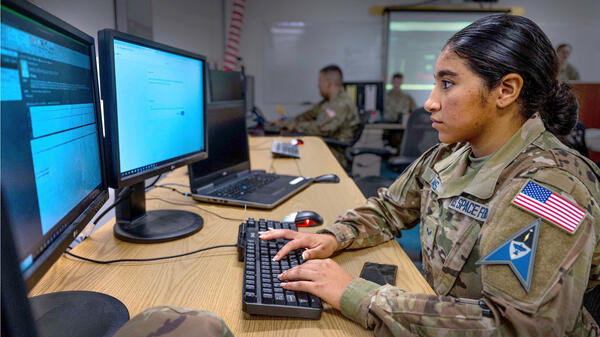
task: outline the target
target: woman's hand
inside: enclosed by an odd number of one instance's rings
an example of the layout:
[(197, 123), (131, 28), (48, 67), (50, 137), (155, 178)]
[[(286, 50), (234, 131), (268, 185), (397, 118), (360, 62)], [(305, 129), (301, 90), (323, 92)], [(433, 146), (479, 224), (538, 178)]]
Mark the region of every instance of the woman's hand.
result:
[(318, 234), (302, 233), (290, 230), (276, 229), (278, 230), (270, 229), (267, 231), (259, 233), (259, 238), (265, 240), (271, 240), (281, 238), (292, 240), (285, 245), (284, 245), (275, 256), (273, 260), (278, 261), (289, 253), (289, 252), (297, 249), (306, 248), (302, 255), (303, 259), (306, 260), (318, 258), (325, 258), (330, 256), (334, 253), (338, 246), (338, 244), (335, 236), (331, 234)]
[(279, 279), (286, 282), (281, 283), (282, 288), (287, 290), (309, 292), (319, 297), (330, 304), (335, 308), (340, 310), (340, 302), (342, 294), (354, 278), (338, 264), (330, 259), (319, 259), (315, 260), (309, 260), (298, 266), (290, 269), (279, 275)]

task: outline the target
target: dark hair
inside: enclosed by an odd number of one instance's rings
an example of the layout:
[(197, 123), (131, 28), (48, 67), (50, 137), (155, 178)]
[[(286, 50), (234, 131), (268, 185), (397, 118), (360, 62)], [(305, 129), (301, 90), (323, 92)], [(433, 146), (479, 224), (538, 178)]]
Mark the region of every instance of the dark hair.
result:
[(320, 70), (320, 73), (323, 73), (327, 75), (332, 74), (338, 75), (339, 77), (336, 84), (341, 85), (339, 86), (343, 85), (343, 75), (342, 71), (340, 67), (334, 64), (331, 64), (324, 67)]
[(518, 73), (523, 79), (523, 87), (520, 92), (519, 99), (522, 106), (521, 113), (525, 118), (529, 117), (538, 110), (547, 129), (557, 135), (564, 135), (569, 133), (577, 121), (578, 104), (577, 100), (570, 90), (569, 85), (556, 79), (558, 72), (558, 63), (556, 54), (548, 38), (534, 22), (524, 17), (502, 14), (496, 14), (481, 18), (455, 34), (450, 38), (444, 47), (466, 60), (468, 67), (483, 79), (488, 89), (496, 87), (504, 76), (510, 73)]
[(567, 43), (561, 43), (561, 45), (560, 43), (556, 49), (556, 51), (558, 51), (563, 48), (566, 47), (570, 48), (571, 50), (573, 49), (571, 45)]
[(396, 78), (399, 78), (403, 79), (403, 74), (398, 72), (399, 73), (394, 73), (392, 77), (392, 80)]

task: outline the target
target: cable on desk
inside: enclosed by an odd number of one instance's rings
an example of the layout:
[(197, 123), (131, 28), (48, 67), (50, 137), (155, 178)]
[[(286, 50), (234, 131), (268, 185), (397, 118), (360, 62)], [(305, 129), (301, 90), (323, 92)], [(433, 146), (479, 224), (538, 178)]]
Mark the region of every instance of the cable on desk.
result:
[(299, 176), (304, 177), (304, 175), (303, 175), (299, 165), (298, 162), (298, 160), (294, 159), (294, 164), (295, 162), (299, 175)]
[(89, 262), (101, 264), (109, 264), (121, 262), (145, 262), (161, 260), (169, 259), (186, 256), (198, 253), (204, 251), (217, 248), (232, 247), (237, 247), (237, 244), (227, 244), (223, 245), (218, 245), (210, 247), (200, 249), (193, 251), (175, 255), (159, 257), (152, 258), (134, 259), (127, 259), (105, 260), (97, 260), (80, 256), (72, 253), (68, 250), (65, 252), (66, 254), (79, 259)]
[[(180, 203), (171, 201), (157, 197), (154, 197), (146, 199), (147, 201), (152, 200), (158, 200), (175, 205), (193, 207), (218, 217), (225, 220), (238, 221), (244, 221), (244, 219), (238, 218), (234, 218), (226, 217), (214, 212), (196, 205), (184, 203)], [(172, 189), (177, 192), (182, 193), (184, 193), (176, 190), (176, 189)]]

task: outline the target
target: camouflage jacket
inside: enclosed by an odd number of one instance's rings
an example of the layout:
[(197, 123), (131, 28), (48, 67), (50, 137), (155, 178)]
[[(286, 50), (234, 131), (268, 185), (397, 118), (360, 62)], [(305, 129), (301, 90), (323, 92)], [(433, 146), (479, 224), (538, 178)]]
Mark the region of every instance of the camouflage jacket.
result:
[(576, 68), (569, 63), (565, 62), (564, 64), (560, 65), (557, 77), (558, 80), (562, 81), (575, 80), (579, 80), (580, 76)]
[(217, 337), (233, 337), (232, 333), (222, 319), (214, 313), (206, 311), (170, 306), (161, 306), (147, 309), (134, 317), (127, 322), (117, 332), (113, 337), (179, 337), (194, 336)]
[[(292, 122), (295, 123), (295, 130), (311, 136), (318, 136), (336, 139), (342, 141), (348, 142), (353, 139), (360, 123), (360, 119), (355, 105), (344, 90), (340, 90), (336, 96), (328, 100), (323, 100), (312, 108), (288, 121), (281, 124), (285, 125)], [(329, 146), (334, 155), (343, 166), (346, 162), (343, 149), (333, 146)]]
[(393, 121), (397, 121), (402, 114), (403, 120), (407, 120), (408, 116), (412, 111), (416, 109), (416, 104), (413, 98), (408, 94), (400, 90), (391, 90), (386, 93), (384, 99), (384, 109), (383, 116), (384, 120)]
[[(349, 211), (323, 231), (336, 235), (340, 249), (352, 249), (372, 246), (401, 235), (400, 230), (420, 224), (424, 276), (437, 295), (410, 293), (389, 285), (381, 286), (362, 279), (355, 279), (342, 294), (341, 309), (343, 314), (375, 332), (379, 336), (492, 336), (507, 335), (530, 336), (599, 336), (600, 331), (590, 314), (582, 307), (583, 294), (600, 283), (600, 227), (598, 202), (600, 198), (599, 171), (595, 165), (568, 149), (546, 130), (539, 116), (535, 115), (474, 174), (465, 174), (471, 147), (467, 144), (437, 145), (412, 164), (388, 189), (380, 188), (378, 198), (370, 198), (364, 206)], [(550, 217), (555, 213), (539, 216), (514, 203), (530, 182), (570, 205), (575, 205), (582, 211), (570, 232), (557, 225), (565, 223)], [(504, 249), (509, 249), (499, 264), (480, 264)], [(521, 234), (526, 229), (537, 232), (538, 237)], [(515, 260), (521, 257), (530, 263), (524, 267)], [(491, 311), (486, 313), (482, 309), (483, 302)]]

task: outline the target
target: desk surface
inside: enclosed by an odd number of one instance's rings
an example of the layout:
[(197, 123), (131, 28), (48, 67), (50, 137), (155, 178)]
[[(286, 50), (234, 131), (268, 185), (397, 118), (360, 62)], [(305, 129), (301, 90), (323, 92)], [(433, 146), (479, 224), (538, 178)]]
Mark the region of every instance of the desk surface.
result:
[[(327, 304), (320, 320), (291, 319), (243, 314), (241, 307), (242, 277), (243, 264), (237, 260), (237, 248), (227, 247), (212, 250), (176, 259), (141, 263), (94, 264), (63, 255), (40, 281), (31, 292), (31, 296), (55, 291), (82, 290), (103, 292), (121, 300), (133, 316), (147, 308), (159, 305), (172, 305), (213, 311), (221, 316), (236, 336), (281, 336), (284, 329), (289, 336), (367, 336), (372, 334), (343, 316)], [(147, 209), (178, 208), (196, 212), (204, 218), (204, 229), (187, 238), (172, 242), (148, 245), (124, 243), (114, 238), (112, 232), (113, 219), (74, 249), (73, 253), (96, 259), (143, 258), (171, 255), (220, 244), (235, 244), (240, 221), (223, 220), (197, 207), (229, 217), (242, 219), (247, 217), (277, 219), (297, 210), (313, 210), (322, 215), (326, 223), (330, 223), (347, 209), (363, 204), (365, 199), (349, 177), (344, 172), (322, 141), (314, 137), (304, 137), (305, 144), (300, 148), (302, 159), (272, 159), (270, 149), (273, 138), (250, 138), (252, 168), (313, 177), (326, 173), (336, 173), (341, 179), (340, 184), (319, 184), (311, 186), (271, 211), (249, 209), (200, 203), (165, 189), (155, 188), (147, 193)], [(334, 259), (353, 275), (358, 276), (364, 261), (398, 264), (397, 286), (407, 290), (434, 294), (397, 242), (391, 241), (375, 248), (345, 252)], [(158, 184), (173, 183), (188, 184), (187, 167), (175, 170)], [(188, 205), (178, 207), (152, 197)], [(318, 226), (301, 231), (317, 231)]]

